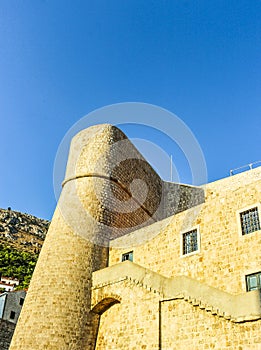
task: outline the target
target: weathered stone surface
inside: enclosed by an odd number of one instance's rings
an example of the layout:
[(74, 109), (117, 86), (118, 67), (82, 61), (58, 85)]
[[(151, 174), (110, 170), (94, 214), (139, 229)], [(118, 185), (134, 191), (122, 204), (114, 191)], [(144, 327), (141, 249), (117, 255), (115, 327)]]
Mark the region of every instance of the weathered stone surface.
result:
[[(261, 169), (256, 169), (206, 185), (200, 188), (163, 182), (119, 129), (108, 125), (99, 125), (80, 132), (72, 141), (63, 190), (37, 265), (10, 349), (96, 350), (151, 349), (256, 349), (260, 348), (260, 296), (258, 291), (246, 293), (244, 275), (260, 271), (261, 262), (260, 251), (261, 245), (260, 230), (242, 236), (238, 212), (256, 206), (260, 209)], [(195, 229), (199, 231), (198, 249), (190, 254), (182, 255), (182, 234)], [(122, 254), (132, 251), (135, 265), (128, 262), (121, 264)]]
[[(134, 279), (144, 292), (143, 296), (137, 293), (133, 296), (133, 280), (106, 284), (105, 280), (115, 276), (111, 270), (106, 276), (106, 270), (95, 273), (94, 282), (101, 275), (105, 284), (93, 292), (93, 298), (97, 297), (98, 290), (102, 293), (99, 297), (114, 295), (122, 301), (101, 315), (97, 350), (124, 349), (124, 342), (131, 342), (131, 336), (135, 333), (135, 339), (141, 341), (145, 338), (147, 349), (157, 348), (157, 341), (152, 337), (159, 332), (159, 309), (155, 310), (156, 319), (150, 325), (150, 329), (142, 332), (135, 332), (135, 323), (141, 314), (145, 317), (143, 329), (150, 317), (149, 310), (150, 302), (144, 290), (143, 283), (161, 294), (158, 301), (168, 299), (161, 304), (161, 349), (168, 350), (173, 348), (178, 349), (260, 349), (261, 345), (260, 330), (260, 316), (261, 308), (259, 291), (246, 292), (245, 275), (260, 271), (261, 261), (260, 253), (261, 245), (261, 231), (259, 230), (247, 235), (242, 235), (239, 217), (239, 213), (247, 208), (258, 207), (260, 221), (261, 217), (260, 205), (261, 201), (261, 167), (205, 185), (206, 194), (204, 203), (175, 215), (161, 227), (159, 222), (110, 242), (110, 266), (119, 266), (122, 254), (132, 250), (134, 262), (167, 278), (178, 284), (166, 294), (166, 283), (158, 281), (158, 289), (143, 276)], [(199, 228), (200, 238), (200, 250), (189, 255), (182, 255), (181, 246), (182, 233), (189, 231), (195, 227)], [(199, 282), (192, 288), (192, 292), (187, 294), (179, 276), (185, 276)], [(175, 288), (181, 288), (180, 292), (171, 302)], [(118, 326), (122, 331), (122, 337), (118, 337), (116, 330)], [(139, 244), (141, 234), (149, 238)], [(139, 306), (139, 311), (132, 307), (134, 300)], [(203, 285), (209, 286), (209, 293), (205, 294)], [(128, 269), (126, 265), (124, 276), (128, 276)], [(217, 294), (212, 294), (212, 288), (217, 289)]]

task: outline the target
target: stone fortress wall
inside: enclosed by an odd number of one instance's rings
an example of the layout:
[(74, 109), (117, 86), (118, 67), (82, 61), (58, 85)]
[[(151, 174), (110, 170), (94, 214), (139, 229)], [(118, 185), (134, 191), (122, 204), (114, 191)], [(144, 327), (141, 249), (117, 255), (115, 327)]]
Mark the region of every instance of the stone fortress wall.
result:
[[(205, 202), (200, 205), (179, 213), (172, 217), (170, 222), (154, 239), (139, 245), (135, 246), (135, 241), (139, 241), (139, 231), (134, 232), (132, 236), (133, 246), (128, 246), (127, 251), (133, 250), (134, 262), (142, 266), (146, 267), (167, 277), (173, 277), (183, 275), (187, 276), (233, 294), (245, 292), (245, 275), (261, 270), (261, 257), (259, 253), (259, 245), (261, 241), (260, 230), (247, 235), (242, 235), (239, 219), (239, 212), (251, 207), (260, 206), (261, 196), (261, 167), (252, 170), (205, 185)], [(194, 228), (198, 228), (200, 239), (199, 251), (193, 254), (181, 255), (181, 234)], [(124, 238), (120, 239), (111, 242), (110, 257), (110, 266), (121, 261), (121, 257), (126, 251), (126, 248), (114, 249), (113, 245), (122, 246)], [(146, 228), (148, 232), (154, 230), (154, 224)]]
[[(242, 235), (239, 216), (242, 210), (260, 206), (261, 181), (259, 168), (200, 187), (181, 185), (163, 182), (155, 172), (120, 130), (110, 125), (98, 125), (80, 132), (72, 141), (62, 193), (44, 244), (12, 342), (10, 349), (73, 349), (94, 349), (98, 350), (123, 349), (259, 349), (261, 342), (259, 333), (261, 313), (259, 291), (246, 292), (245, 275), (260, 271), (260, 229), (247, 235)], [(197, 249), (185, 255), (183, 244), (184, 234), (197, 229)], [(128, 261), (122, 262), (123, 254), (132, 252), (133, 262)]]
[[(93, 306), (108, 295), (114, 295), (119, 302), (102, 314), (97, 345), (97, 349), (123, 349), (125, 344), (132, 344), (128, 349), (135, 349), (135, 343), (139, 349), (261, 349), (260, 328), (261, 324), (260, 291), (246, 292), (246, 276), (261, 271), (261, 259), (260, 255), (261, 241), (260, 230), (242, 236), (241, 226), (239, 217), (241, 212), (249, 208), (258, 207), (260, 216), (261, 192), (261, 167), (205, 185), (205, 203), (174, 215), (162, 228), (157, 223), (111, 242), (109, 268), (94, 273)], [(199, 230), (200, 244), (198, 252), (182, 255), (182, 234), (194, 228)], [(122, 272), (117, 272), (116, 268), (129, 262), (121, 262), (123, 253), (133, 251), (133, 262), (144, 269), (135, 274), (130, 267), (124, 267)], [(159, 233), (153, 238), (139, 245), (141, 235), (148, 237), (154, 234), (154, 230)], [(151, 277), (153, 273), (157, 273), (157, 281)], [(185, 283), (182, 279), (185, 275), (190, 279)], [(121, 336), (117, 336), (119, 329)], [(124, 244), (128, 239), (128, 245)]]

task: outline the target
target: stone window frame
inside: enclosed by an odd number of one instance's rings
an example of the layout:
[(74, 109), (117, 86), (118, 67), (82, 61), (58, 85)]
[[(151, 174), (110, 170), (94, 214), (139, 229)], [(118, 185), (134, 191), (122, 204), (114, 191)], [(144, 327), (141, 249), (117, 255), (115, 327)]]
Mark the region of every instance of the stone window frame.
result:
[(254, 274), (259, 272), (260, 270), (261, 272), (260, 266), (256, 266), (254, 267), (253, 265), (253, 267), (246, 269), (244, 269), (240, 275), (241, 279), (241, 283), (242, 291), (245, 292), (247, 291), (246, 280), (246, 276)]
[(261, 206), (260, 202), (256, 202), (258, 203), (253, 203), (253, 204), (243, 208), (241, 208), (236, 211), (237, 220), (238, 232), (240, 238), (243, 239), (246, 237), (252, 236), (252, 235), (257, 233), (261, 231), (261, 230), (257, 230), (247, 234), (243, 234), (242, 229), (241, 222), (241, 218), (240, 214), (246, 211), (256, 208), (258, 209), (259, 222), (261, 226)]
[[(189, 257), (195, 255), (195, 254), (199, 254), (201, 251), (201, 241), (200, 228), (198, 224), (180, 232), (180, 257), (183, 258)], [(192, 252), (185, 254), (183, 252), (183, 235), (192, 231), (193, 231), (196, 230), (197, 232), (197, 245), (198, 249)]]
[[(249, 292), (253, 290), (260, 290), (261, 288), (261, 272), (260, 270), (256, 270), (253, 272), (245, 274), (244, 279), (245, 285), (245, 289), (248, 293)], [(259, 275), (259, 288), (250, 290), (248, 287), (248, 286), (247, 278), (252, 275)]]
[[(134, 262), (133, 261), (134, 251), (132, 250), (133, 251), (129, 251), (125, 253), (121, 254), (121, 262), (128, 261)], [(131, 254), (132, 258), (133, 259), (124, 259), (124, 256), (129, 255)]]

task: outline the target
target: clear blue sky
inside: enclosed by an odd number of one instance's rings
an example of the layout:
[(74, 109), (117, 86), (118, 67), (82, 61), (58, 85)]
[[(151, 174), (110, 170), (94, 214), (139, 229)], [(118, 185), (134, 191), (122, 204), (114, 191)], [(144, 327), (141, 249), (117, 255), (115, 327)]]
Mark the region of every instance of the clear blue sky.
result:
[[(67, 130), (82, 117), (93, 110), (106, 105), (129, 101), (147, 102), (168, 109), (181, 118), (193, 132), (201, 146), (206, 159), (209, 181), (228, 176), (230, 169), (261, 159), (260, 148), (261, 124), (261, 0), (155, 0), (99, 0), (95, 1), (39, 0), (2, 0), (0, 4), (0, 108), (1, 126), (0, 149), (1, 168), (0, 177), (0, 207), (7, 207), (50, 219), (55, 207), (52, 178), (54, 161), (57, 149)], [(130, 136), (142, 137), (142, 131), (130, 129)], [(172, 152), (166, 141), (166, 153)]]

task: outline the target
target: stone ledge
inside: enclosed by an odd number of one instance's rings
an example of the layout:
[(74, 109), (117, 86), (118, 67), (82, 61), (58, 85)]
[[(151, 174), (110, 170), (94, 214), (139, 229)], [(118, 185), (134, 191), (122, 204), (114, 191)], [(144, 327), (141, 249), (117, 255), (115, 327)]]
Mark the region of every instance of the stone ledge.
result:
[(107, 286), (127, 280), (145, 289), (150, 292), (159, 294), (162, 299), (182, 299), (201, 309), (205, 309), (208, 312), (236, 323), (256, 320), (261, 319), (260, 292), (258, 291), (246, 292), (238, 295), (234, 295), (212, 287), (185, 276), (178, 276), (174, 278), (168, 278), (134, 263), (129, 261), (126, 261), (121, 263), (111, 266), (93, 273), (92, 300), (93, 307), (102, 300), (102, 295), (101, 290)]

